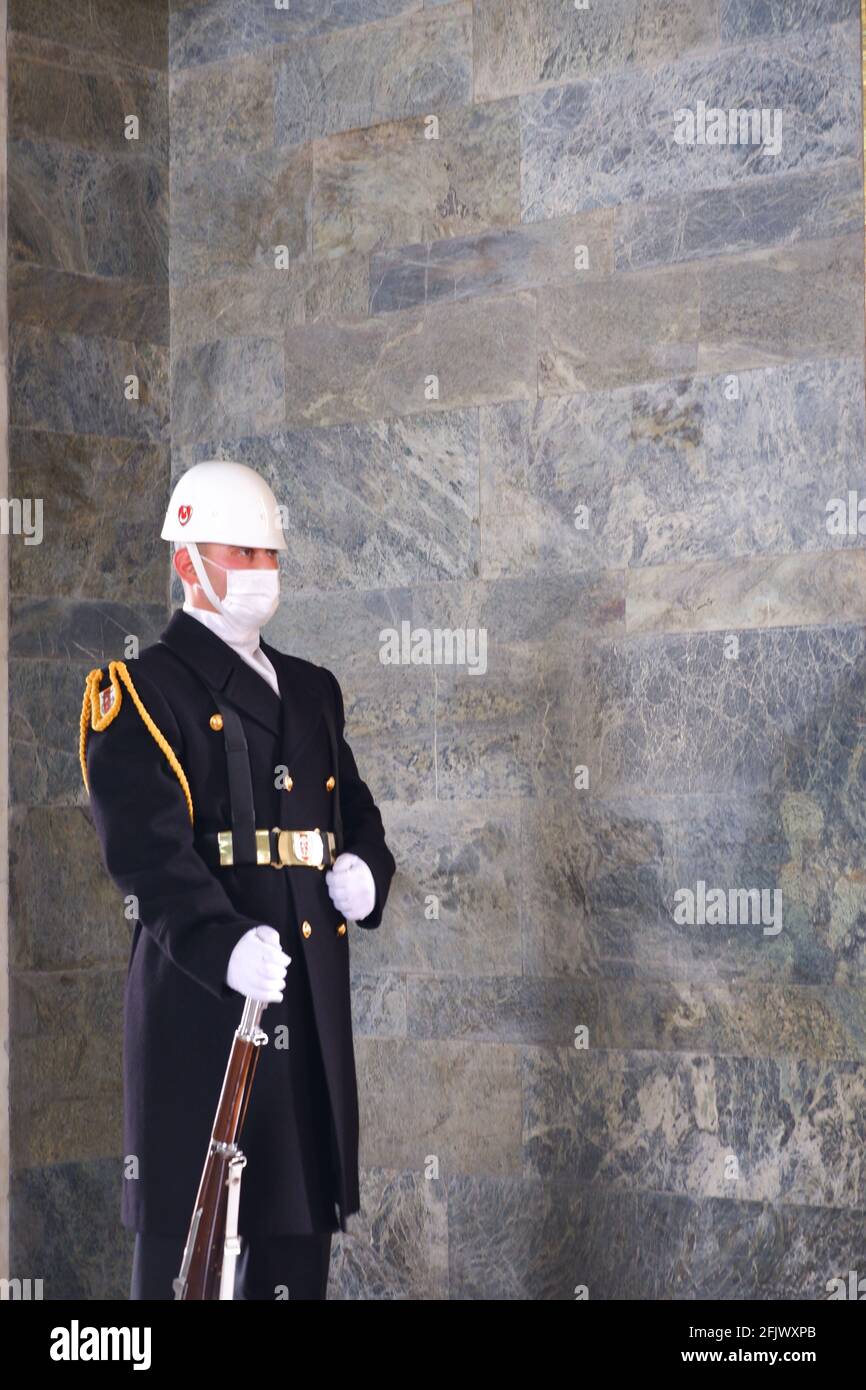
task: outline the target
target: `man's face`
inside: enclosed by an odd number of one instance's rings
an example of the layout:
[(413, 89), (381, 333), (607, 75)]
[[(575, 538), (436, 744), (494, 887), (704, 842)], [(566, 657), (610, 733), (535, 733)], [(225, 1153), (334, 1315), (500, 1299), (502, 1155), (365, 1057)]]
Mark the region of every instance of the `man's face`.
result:
[[(199, 542), (198, 547), (201, 556), (215, 562), (205, 566), (209, 578), (217, 595), (221, 600), (226, 595), (228, 576), (220, 566), (230, 569), (279, 569), (278, 551), (271, 549), (237, 546), (220, 543), (209, 543)], [(213, 609), (200, 585), (187, 550), (183, 548), (175, 553), (174, 560), (175, 570), (192, 591), (192, 600), (195, 606)]]

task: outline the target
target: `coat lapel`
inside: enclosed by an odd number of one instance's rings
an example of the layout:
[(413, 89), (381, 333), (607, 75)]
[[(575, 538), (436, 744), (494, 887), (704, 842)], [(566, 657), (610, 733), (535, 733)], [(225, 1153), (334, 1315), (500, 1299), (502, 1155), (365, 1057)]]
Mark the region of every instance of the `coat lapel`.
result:
[(222, 692), (227, 699), (274, 734), (280, 734), (282, 702), (268, 683), (251, 668), (232, 648), (208, 628), (179, 608), (173, 615), (160, 639), (197, 675), (211, 688)]
[(259, 646), (275, 667), (282, 695), (283, 717), (283, 760), (291, 771), (301, 752), (318, 728), (322, 718), (322, 688), (310, 678), (308, 663), (297, 660), (278, 651), (262, 640)]

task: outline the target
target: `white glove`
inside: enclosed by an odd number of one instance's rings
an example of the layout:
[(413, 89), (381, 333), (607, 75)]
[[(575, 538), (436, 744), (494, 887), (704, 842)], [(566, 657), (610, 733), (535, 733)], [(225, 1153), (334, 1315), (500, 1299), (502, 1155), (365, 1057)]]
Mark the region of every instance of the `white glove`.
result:
[(286, 975), (286, 968), (292, 958), (282, 951), (278, 932), (270, 926), (262, 925), (248, 931), (236, 944), (229, 959), (226, 977), (226, 983), (240, 994), (268, 1003), (282, 1001)]
[(357, 922), (369, 915), (373, 910), (376, 899), (376, 888), (373, 876), (368, 866), (356, 854), (342, 853), (337, 858), (333, 868), (325, 876), (329, 894), (334, 905), (343, 916)]

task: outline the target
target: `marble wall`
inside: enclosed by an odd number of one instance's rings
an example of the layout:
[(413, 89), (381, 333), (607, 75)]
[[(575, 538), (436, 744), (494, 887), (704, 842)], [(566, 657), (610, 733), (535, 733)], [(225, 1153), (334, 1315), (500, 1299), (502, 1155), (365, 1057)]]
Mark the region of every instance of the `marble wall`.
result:
[[(187, 0), (127, 6), (10, 2), (10, 276), (13, 467), (53, 500), (56, 544), (34, 548), (13, 572), (13, 1141), (20, 1248), (67, 1262), (58, 1277), (94, 1296), (126, 1272), (116, 1224), (119, 980), (127, 942), (87, 824), (72, 731), (84, 673), (122, 631), (149, 636), (166, 612), (167, 561), (157, 534), (169, 471), (217, 454), (261, 468), (287, 508), (286, 600), (267, 634), (279, 646), (331, 666), (343, 682), (351, 744), (382, 810), (399, 869), (383, 928), (350, 940), (362, 1129), (362, 1211), (333, 1252), (332, 1297), (391, 1298), (661, 1298), (822, 1298), (828, 1279), (866, 1268), (866, 875), (863, 868), (864, 552), (850, 493), (864, 489), (863, 159), (857, 0), (614, 0), (579, 11), (554, 0), (297, 0), (281, 11), (259, 0)], [(675, 921), (679, 893), (697, 886), (781, 894), (782, 928)], [(487, 666), (381, 662), (381, 632), (484, 629)], [(678, 143), (675, 111), (700, 107), (782, 112), (762, 144)], [(147, 115), (148, 138), (131, 153), (111, 118), (119, 97)], [(70, 1208), (98, 1226), (80, 1260), (62, 1244)], [(135, 410), (108, 383), (131, 369), (148, 385)], [(854, 523), (828, 527), (827, 503), (837, 497)], [(55, 98), (34, 100), (46, 64)]]
[[(169, 585), (158, 536), (170, 477), (169, 382), (167, 2), (163, 0), (8, 0), (9, 140), (8, 278), (11, 496), (43, 500), (40, 543), (10, 538), (10, 704), (11, 1274), (43, 1280), (44, 1297), (126, 1297), (132, 1237), (120, 1226), (121, 1024), (130, 931), (100, 861), (78, 765), (78, 722), (85, 674), (108, 657), (124, 654), (119, 644), (128, 632), (153, 641), (168, 613)], [(126, 117), (139, 117), (138, 139), (127, 139)]]
[[(583, 1284), (591, 1297), (821, 1297), (827, 1278), (864, 1265), (866, 1050), (861, 741), (866, 560), (859, 537), (828, 532), (826, 502), (859, 486), (864, 439), (861, 101), (857, 5), (624, 0), (579, 12), (548, 2), (387, 3), (292, 5), (288, 15), (217, 3), (172, 6), (170, 56), (172, 219), (172, 447), (176, 468), (218, 452), (265, 470), (288, 508), (292, 539), (276, 639), (341, 673), (356, 753), (383, 809), (400, 868), (384, 929), (352, 940), (363, 1132), (364, 1213), (334, 1262), (338, 1292), (366, 1296), (568, 1298)], [(673, 112), (699, 103), (783, 111), (779, 149), (676, 144)], [(783, 928), (677, 925), (674, 894), (701, 880), (714, 887), (782, 890)], [(486, 628), (488, 668), (381, 664), (379, 631), (408, 620), (414, 628)]]

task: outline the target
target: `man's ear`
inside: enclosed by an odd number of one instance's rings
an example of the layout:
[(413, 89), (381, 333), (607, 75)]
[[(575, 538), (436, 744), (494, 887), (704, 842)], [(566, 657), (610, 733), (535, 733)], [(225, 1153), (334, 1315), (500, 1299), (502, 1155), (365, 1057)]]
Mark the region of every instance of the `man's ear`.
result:
[(176, 572), (184, 583), (194, 585), (198, 580), (187, 548), (184, 546), (177, 550), (172, 557), (172, 563)]

